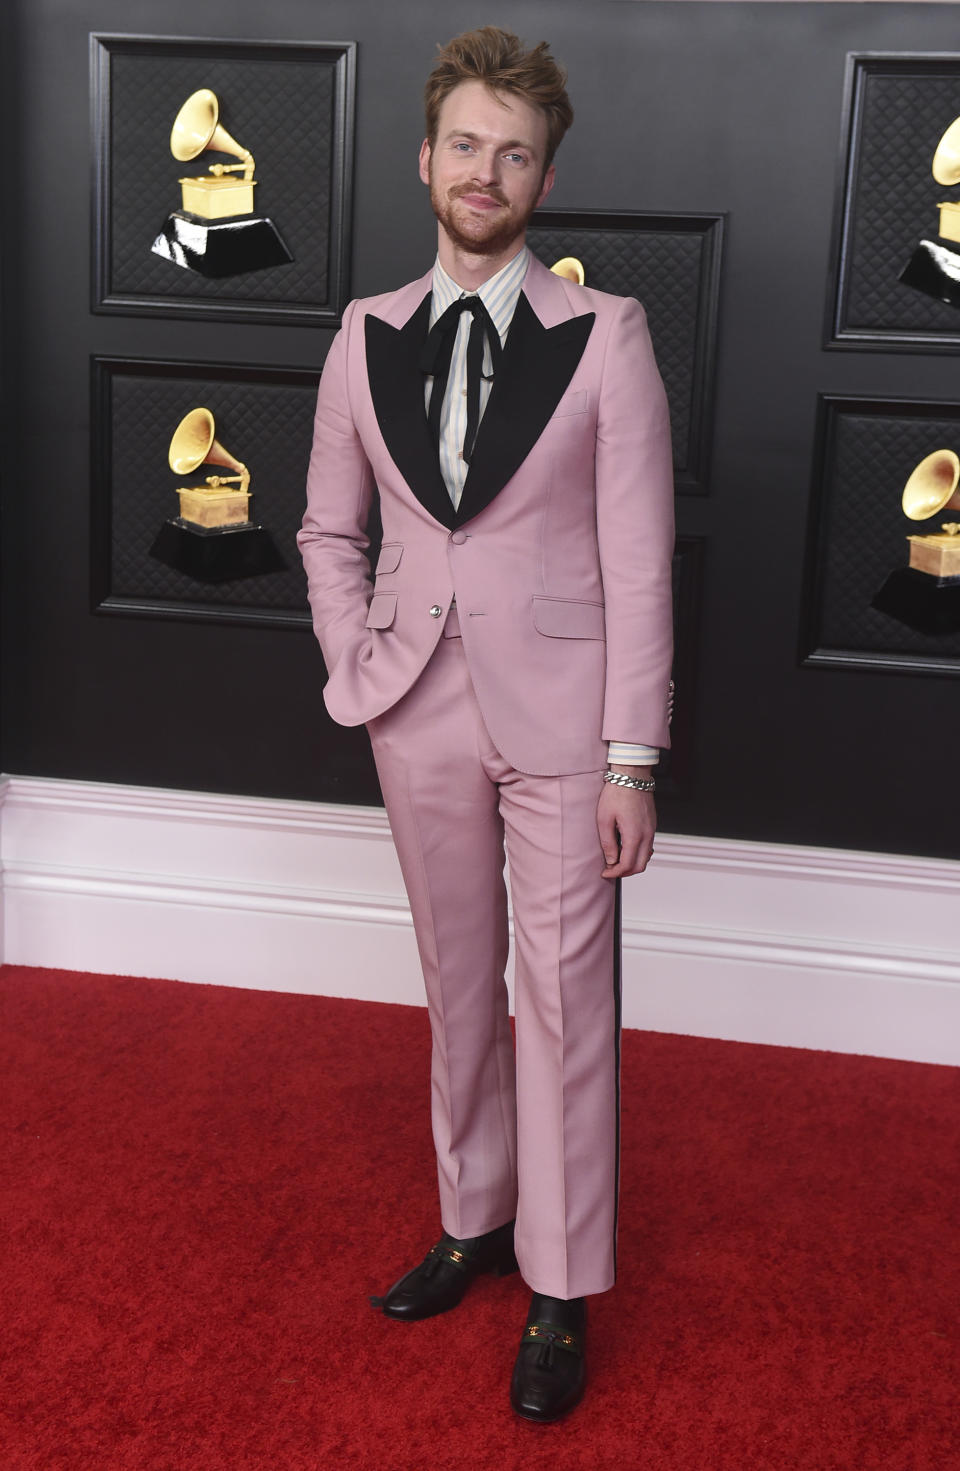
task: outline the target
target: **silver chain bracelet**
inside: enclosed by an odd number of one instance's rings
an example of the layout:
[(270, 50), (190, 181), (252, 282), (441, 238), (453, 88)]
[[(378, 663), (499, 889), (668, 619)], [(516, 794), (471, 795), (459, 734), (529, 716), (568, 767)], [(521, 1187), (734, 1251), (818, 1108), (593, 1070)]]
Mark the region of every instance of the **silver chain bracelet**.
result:
[(604, 781), (617, 786), (647, 792), (654, 792), (656, 788), (656, 781), (652, 779), (644, 779), (629, 777), (619, 773), (608, 770), (603, 775)]

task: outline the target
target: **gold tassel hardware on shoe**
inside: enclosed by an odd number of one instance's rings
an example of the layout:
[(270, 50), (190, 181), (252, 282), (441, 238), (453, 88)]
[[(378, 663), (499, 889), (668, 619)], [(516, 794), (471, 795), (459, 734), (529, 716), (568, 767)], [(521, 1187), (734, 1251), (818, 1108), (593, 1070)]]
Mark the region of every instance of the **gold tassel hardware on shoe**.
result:
[(465, 1254), (458, 1250), (441, 1244), (432, 1247), (428, 1253), (428, 1259), (433, 1258), (435, 1263), (440, 1262), (447, 1262), (459, 1268), (465, 1264), (466, 1260)]
[(534, 1324), (527, 1327), (524, 1334), (525, 1339), (543, 1339), (562, 1347), (577, 1351), (578, 1346), (576, 1336), (562, 1333)]
[(547, 1371), (554, 1367), (554, 1353), (558, 1349), (563, 1349), (579, 1358), (581, 1354), (581, 1347), (572, 1333), (562, 1333), (556, 1328), (545, 1328), (538, 1322), (532, 1322), (523, 1331), (523, 1343), (537, 1343), (540, 1348), (535, 1362)]
[(553, 1370), (555, 1366), (555, 1350), (564, 1350), (578, 1358), (582, 1355), (578, 1339), (574, 1335), (538, 1324), (530, 1324), (524, 1329), (523, 1343), (534, 1342), (538, 1347), (534, 1362), (538, 1368)]

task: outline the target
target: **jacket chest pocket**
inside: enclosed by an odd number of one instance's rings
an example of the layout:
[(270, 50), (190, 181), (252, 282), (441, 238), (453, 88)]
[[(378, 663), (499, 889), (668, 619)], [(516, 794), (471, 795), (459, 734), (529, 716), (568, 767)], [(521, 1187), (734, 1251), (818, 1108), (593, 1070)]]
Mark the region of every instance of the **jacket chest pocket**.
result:
[(585, 413), (588, 406), (588, 395), (586, 390), (579, 390), (566, 393), (560, 400), (551, 418), (556, 419)]

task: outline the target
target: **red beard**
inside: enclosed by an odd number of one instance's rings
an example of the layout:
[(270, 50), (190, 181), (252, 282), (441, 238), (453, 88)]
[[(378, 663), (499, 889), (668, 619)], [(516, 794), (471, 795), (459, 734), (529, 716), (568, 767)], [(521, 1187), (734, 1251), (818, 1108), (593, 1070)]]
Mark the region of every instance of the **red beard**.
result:
[[(496, 256), (523, 234), (534, 209), (534, 204), (524, 213), (518, 213), (495, 188), (483, 188), (469, 184), (452, 186), (442, 198), (431, 177), (430, 188), (431, 205), (438, 220), (453, 244), (466, 253), (482, 256)], [(503, 207), (490, 213), (489, 217), (470, 211), (465, 205), (457, 212), (456, 205), (459, 198), (472, 194), (483, 195), (494, 200)]]

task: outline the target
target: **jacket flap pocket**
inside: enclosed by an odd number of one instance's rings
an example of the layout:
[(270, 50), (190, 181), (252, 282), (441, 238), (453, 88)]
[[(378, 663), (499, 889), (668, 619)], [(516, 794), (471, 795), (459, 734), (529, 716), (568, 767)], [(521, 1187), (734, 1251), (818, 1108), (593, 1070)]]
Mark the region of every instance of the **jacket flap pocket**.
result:
[(373, 629), (386, 629), (392, 626), (395, 616), (398, 596), (394, 593), (375, 593), (371, 599), (366, 620), (366, 627)]
[(587, 411), (587, 394), (586, 389), (567, 393), (559, 402), (554, 412), (553, 417), (569, 416)]
[(403, 550), (403, 544), (397, 543), (385, 543), (381, 549), (376, 566), (376, 575), (391, 573), (396, 570), (400, 562)]
[(551, 637), (605, 639), (605, 617), (603, 604), (580, 600), (562, 599), (535, 595), (533, 599), (534, 623), (539, 632)]

